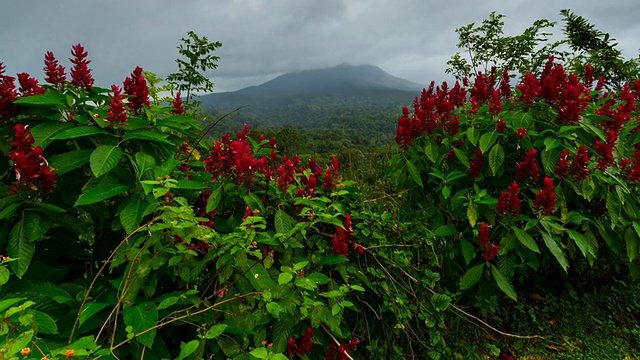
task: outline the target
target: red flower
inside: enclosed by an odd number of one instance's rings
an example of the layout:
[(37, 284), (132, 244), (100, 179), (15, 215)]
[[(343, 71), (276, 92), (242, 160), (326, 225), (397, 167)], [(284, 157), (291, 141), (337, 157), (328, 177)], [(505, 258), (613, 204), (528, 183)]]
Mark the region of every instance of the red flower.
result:
[(112, 85), (111, 88), (113, 92), (113, 95), (109, 94), (111, 101), (109, 104), (108, 117), (105, 119), (112, 124), (122, 124), (126, 123), (128, 119), (125, 107), (123, 101), (121, 90), (117, 85)]
[(493, 261), (497, 256), (499, 252), (500, 247), (498, 245), (492, 244), (491, 245), (485, 248), (483, 253), (482, 255), (486, 262), (487, 261)]
[(44, 70), (46, 76), (45, 81), (49, 83), (54, 85), (58, 85), (63, 86), (66, 82), (66, 77), (65, 70), (64, 66), (58, 64), (58, 60), (57, 60), (52, 52), (48, 51), (45, 56), (44, 62), (45, 66)]
[(83, 46), (79, 44), (76, 45), (72, 46), (72, 53), (73, 58), (69, 59), (74, 65), (72, 68), (70, 73), (72, 78), (71, 83), (75, 86), (79, 88), (84, 88), (88, 90), (92, 88), (94, 83), (94, 80), (91, 74), (91, 69), (88, 68), (88, 64), (92, 62), (85, 59), (88, 55)]
[(511, 217), (515, 217), (519, 215), (521, 210), (520, 206), (519, 189), (519, 185), (514, 181), (506, 193), (502, 192), (499, 197), (497, 206), (496, 211), (498, 214), (505, 215), (509, 214)]
[(531, 150), (527, 152), (523, 161), (517, 163), (515, 170), (515, 179), (519, 180), (523, 180), (532, 184), (537, 182), (539, 178), (539, 168), (537, 163), (537, 159), (536, 155), (537, 151), (534, 147)]
[(309, 326), (304, 336), (300, 339), (298, 343), (296, 352), (300, 355), (308, 355), (313, 344), (312, 340), (313, 338), (313, 329)]
[(18, 79), (20, 86), (19, 90), (23, 96), (28, 96), (45, 93), (46, 90), (38, 85), (38, 80), (29, 76), (29, 74), (25, 73), (18, 73)]
[(577, 181), (581, 181), (589, 177), (589, 170), (587, 167), (590, 160), (588, 153), (588, 149), (584, 146), (580, 145), (578, 148), (577, 152), (572, 161), (571, 165), (569, 169), (569, 174)]
[(600, 139), (596, 139), (595, 142), (594, 148), (596, 152), (599, 156), (597, 160), (597, 169), (603, 171), (614, 163), (613, 153), (613, 149), (615, 145), (618, 135), (614, 130), (609, 130), (607, 133), (607, 138), (605, 143), (601, 142)]
[(480, 226), (479, 230), (478, 239), (478, 245), (484, 247), (489, 245), (490, 231), (489, 224), (485, 222)]
[(516, 137), (520, 139), (524, 139), (526, 137), (527, 131), (527, 130), (523, 128), (520, 128), (517, 130)]
[(175, 97), (173, 101), (173, 105), (174, 109), (171, 113), (175, 115), (184, 115), (185, 111), (181, 98), (181, 93), (177, 92)]
[(5, 69), (4, 65), (0, 61), (0, 120), (9, 119), (17, 115), (18, 107), (12, 103), (18, 98), (18, 93), (15, 86), (15, 77), (6, 76), (4, 75)]
[(481, 168), (483, 164), (483, 157), (482, 152), (480, 148), (476, 148), (474, 157), (469, 161), (470, 166), (469, 171), (471, 175), (473, 178), (477, 178), (480, 172)]
[(589, 88), (591, 88), (592, 85), (594, 80), (594, 70), (591, 64), (586, 64), (585, 69), (585, 73), (584, 84)]
[(33, 148), (34, 140), (30, 130), (26, 128), (23, 124), (17, 124), (14, 128), (15, 141), (9, 143), (12, 147), (9, 152), (11, 161), (13, 162), (17, 182), (12, 185), (9, 190), (12, 193), (16, 193), (22, 188), (26, 189), (37, 190), (39, 185), (42, 192), (48, 193), (52, 192), (53, 188), (57, 181), (57, 176), (54, 171), (50, 168), (46, 160), (42, 154), (42, 148), (39, 146)]
[(500, 95), (506, 99), (510, 99), (511, 97), (510, 77), (509, 76), (507, 69), (503, 70), (503, 77), (500, 83)]
[(150, 105), (149, 96), (149, 92), (146, 80), (143, 75), (143, 70), (141, 67), (137, 66), (131, 74), (131, 76), (126, 78), (124, 82), (124, 92), (130, 96), (128, 106), (132, 110), (134, 114), (139, 114), (145, 104), (148, 108)]
[(568, 149), (563, 151), (560, 155), (554, 174), (564, 180), (567, 174), (567, 172), (569, 168), (569, 154), (572, 152)]
[(489, 108), (488, 112), (490, 116), (498, 116), (502, 110), (502, 106), (500, 98), (500, 94), (498, 90), (494, 89), (492, 93), (491, 99), (489, 104)]
[(502, 133), (506, 131), (507, 129), (507, 125), (505, 121), (501, 119), (499, 119), (496, 124), (496, 130), (500, 133)]
[(533, 206), (534, 211), (538, 212), (542, 212), (544, 216), (550, 216), (554, 212), (556, 204), (556, 197), (554, 184), (552, 179), (545, 176), (543, 189), (540, 190), (536, 196)]

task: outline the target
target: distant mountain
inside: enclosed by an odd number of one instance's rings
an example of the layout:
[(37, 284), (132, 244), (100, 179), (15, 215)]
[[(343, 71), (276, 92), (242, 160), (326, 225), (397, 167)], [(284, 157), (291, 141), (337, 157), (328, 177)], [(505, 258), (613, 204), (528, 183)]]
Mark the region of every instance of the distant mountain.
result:
[(203, 109), (214, 116), (226, 113), (243, 105), (249, 106), (224, 121), (228, 126), (221, 125), (222, 130), (237, 128), (238, 124), (247, 123), (253, 127), (273, 128), (292, 127), (307, 129), (368, 131), (372, 127), (385, 134), (391, 135), (395, 131), (396, 119), (400, 116), (402, 106), (412, 104), (415, 96), (419, 95), (421, 85), (390, 75), (378, 67), (370, 65), (351, 65), (343, 64), (331, 68), (293, 72), (284, 74), (266, 83), (232, 92), (215, 93), (201, 97)]

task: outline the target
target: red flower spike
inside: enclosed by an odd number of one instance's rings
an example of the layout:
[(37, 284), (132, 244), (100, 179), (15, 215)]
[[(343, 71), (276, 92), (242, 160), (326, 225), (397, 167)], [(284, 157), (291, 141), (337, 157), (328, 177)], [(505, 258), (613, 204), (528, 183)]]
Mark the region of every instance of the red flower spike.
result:
[(19, 91), (21, 92), (22, 96), (28, 96), (45, 93), (46, 90), (38, 85), (38, 80), (29, 76), (29, 74), (25, 73), (18, 73), (18, 81), (20, 85)]
[(572, 152), (568, 149), (563, 151), (560, 155), (554, 174), (559, 177), (563, 180), (564, 180), (567, 174), (569, 167), (569, 154)]
[(500, 114), (502, 110), (502, 106), (500, 98), (500, 94), (498, 90), (494, 89), (492, 93), (491, 99), (489, 104), (489, 108), (488, 112), (490, 116), (494, 117), (499, 115)]
[(509, 215), (512, 217), (516, 217), (520, 214), (521, 208), (520, 210), (519, 186), (515, 181), (508, 189), (507, 193), (503, 192), (499, 195), (498, 203), (496, 209), (496, 213), (503, 215)]
[(128, 119), (125, 107), (123, 101), (121, 90), (117, 85), (112, 85), (111, 88), (114, 94), (108, 94), (111, 99), (111, 103), (109, 103), (108, 117), (105, 119), (113, 125), (116, 124), (120, 125), (126, 123)]
[(584, 180), (589, 177), (589, 173), (588, 164), (590, 160), (588, 153), (588, 149), (584, 146), (580, 145), (578, 148), (576, 155), (575, 155), (569, 168), (569, 175), (573, 177), (576, 181), (580, 181)]
[(480, 148), (476, 148), (474, 157), (469, 161), (470, 166), (469, 171), (471, 175), (473, 178), (477, 178), (480, 172), (481, 168), (483, 164), (483, 156), (482, 152)]
[(556, 204), (556, 197), (554, 184), (552, 179), (545, 176), (543, 189), (539, 191), (534, 202), (533, 207), (534, 211), (538, 212), (542, 212), (543, 216), (550, 216), (554, 212)]
[(539, 169), (537, 161), (537, 150), (534, 148), (527, 152), (523, 161), (517, 163), (515, 170), (515, 180), (523, 180), (532, 184), (534, 184), (538, 181), (539, 177)]
[(479, 230), (478, 239), (478, 245), (484, 247), (489, 245), (490, 231), (489, 224), (485, 222), (480, 226)]
[(586, 64), (585, 68), (585, 72), (584, 85), (589, 88), (591, 88), (593, 84), (594, 78), (594, 70), (591, 64)]
[(66, 77), (65, 70), (64, 66), (60, 65), (52, 52), (48, 51), (45, 55), (44, 61), (45, 65), (44, 71), (46, 76), (45, 81), (53, 85), (62, 86), (66, 83)]
[(5, 71), (5, 67), (0, 61), (0, 121), (9, 119), (14, 117), (17, 115), (18, 107), (12, 103), (18, 98), (18, 93), (15, 86), (15, 78), (13, 77), (3, 75)]
[(502, 133), (506, 131), (507, 129), (507, 125), (505, 121), (501, 119), (499, 119), (496, 124), (496, 128), (497, 132)]
[(173, 105), (174, 111), (173, 109), (171, 113), (175, 115), (184, 115), (185, 111), (185, 109), (183, 105), (180, 92), (177, 92), (173, 101)]
[(83, 46), (79, 44), (72, 46), (71, 55), (72, 53), (73, 58), (69, 59), (74, 65), (71, 70), (70, 74), (72, 79), (71, 82), (74, 86), (88, 90), (92, 88), (94, 83), (94, 80), (91, 74), (91, 69), (88, 68), (88, 64), (92, 62), (86, 59), (88, 55)]
[(510, 99), (511, 97), (510, 77), (509, 76), (507, 69), (503, 70), (503, 75), (502, 79), (500, 83), (500, 95), (506, 99)]
[(22, 189), (38, 190), (45, 193), (51, 193), (57, 181), (56, 171), (50, 168), (47, 161), (42, 154), (42, 148), (39, 146), (33, 148), (34, 139), (30, 130), (26, 128), (23, 124), (18, 124), (14, 126), (14, 132), (15, 140), (9, 143), (12, 147), (9, 152), (9, 157), (13, 163), (17, 182), (10, 186), (9, 193), (16, 193)]
[(527, 131), (527, 130), (523, 128), (520, 128), (517, 130), (516, 137), (520, 139), (524, 139), (526, 137)]
[(145, 104), (148, 108), (150, 106), (148, 86), (143, 74), (143, 70), (141, 67), (137, 66), (131, 74), (131, 76), (126, 78), (124, 82), (124, 92), (131, 97), (129, 97), (128, 107), (132, 110), (134, 114), (139, 114)]

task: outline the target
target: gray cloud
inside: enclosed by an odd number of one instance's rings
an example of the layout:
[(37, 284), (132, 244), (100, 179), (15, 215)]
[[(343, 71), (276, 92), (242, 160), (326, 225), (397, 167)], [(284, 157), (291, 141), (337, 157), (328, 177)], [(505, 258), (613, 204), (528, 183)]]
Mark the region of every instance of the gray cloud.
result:
[[(3, 2), (0, 26), (0, 61), (6, 65), (9, 74), (25, 71), (41, 79), (44, 53), (50, 49), (68, 68), (71, 44), (82, 43), (88, 50), (97, 83), (102, 86), (119, 83), (138, 65), (163, 77), (176, 69), (174, 61), (180, 39), (190, 30), (224, 44), (217, 54), (221, 57), (218, 69), (208, 74), (216, 83), (216, 91), (232, 90), (266, 81), (284, 72), (324, 67), (344, 63), (377, 65), (394, 75), (425, 84), (432, 80), (441, 81), (447, 79), (444, 73), (446, 62), (456, 50), (457, 36), (454, 29), (471, 22), (480, 23), (491, 11), (506, 14), (505, 29), (508, 34), (520, 32), (538, 18), (560, 21), (559, 10), (568, 7), (617, 39), (627, 58), (638, 55), (640, 26), (637, 21), (640, 5), (636, 0), (616, 0), (615, 6), (601, 1), (585, 0), (568, 4), (555, 0), (498, 0), (494, 1), (460, 0), (447, 2), (418, 0), (276, 0), (270, 1), (248, 0), (197, 0), (186, 2), (171, 0), (115, 0), (103, 1), (69, 0), (50, 1), (22, 0)], [(558, 33), (562, 26), (560, 22), (556, 27)]]

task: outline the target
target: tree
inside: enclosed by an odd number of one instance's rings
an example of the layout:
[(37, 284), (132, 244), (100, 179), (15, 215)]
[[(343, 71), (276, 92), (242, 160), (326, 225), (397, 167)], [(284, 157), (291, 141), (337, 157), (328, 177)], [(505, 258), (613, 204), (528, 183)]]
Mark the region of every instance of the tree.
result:
[(217, 49), (223, 45), (219, 42), (211, 42), (205, 37), (201, 37), (191, 30), (187, 32), (188, 37), (180, 39), (182, 43), (178, 46), (179, 52), (185, 59), (176, 59), (179, 71), (171, 74), (167, 76), (167, 81), (177, 90), (186, 93), (186, 97), (185, 104), (194, 106), (199, 105), (191, 102), (192, 94), (197, 91), (210, 92), (213, 90), (213, 82), (203, 74), (208, 70), (216, 69), (219, 57), (212, 54)]

